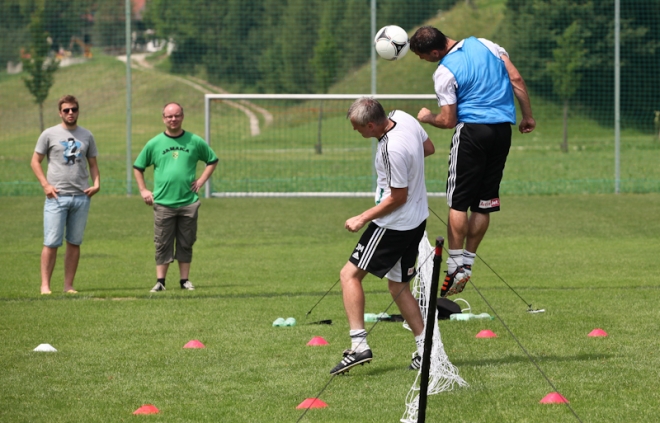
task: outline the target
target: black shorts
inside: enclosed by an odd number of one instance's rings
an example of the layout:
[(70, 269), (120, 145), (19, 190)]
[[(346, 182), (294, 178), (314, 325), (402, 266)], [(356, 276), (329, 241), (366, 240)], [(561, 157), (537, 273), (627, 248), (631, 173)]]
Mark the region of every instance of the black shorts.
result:
[(415, 264), (418, 253), (418, 247), (425, 231), (426, 219), (416, 229), (401, 231), (382, 228), (371, 222), (364, 232), (350, 257), (349, 261), (358, 267), (380, 278), (386, 276), (391, 280), (397, 282), (409, 282), (415, 275)]
[(469, 208), (472, 212), (489, 213), (500, 210), (499, 188), (511, 143), (511, 123), (488, 124), (458, 123), (452, 139), (450, 151), (447, 184), (447, 202), (450, 208), (459, 211), (465, 211)]

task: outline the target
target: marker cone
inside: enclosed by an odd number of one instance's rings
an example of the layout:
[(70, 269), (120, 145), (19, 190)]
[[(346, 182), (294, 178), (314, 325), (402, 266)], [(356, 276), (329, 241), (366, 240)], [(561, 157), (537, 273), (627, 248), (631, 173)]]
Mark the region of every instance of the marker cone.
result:
[(200, 342), (201, 341), (195, 340), (191, 340), (182, 347), (185, 348), (205, 348), (205, 345)]
[(559, 393), (557, 392), (552, 392), (547, 395), (542, 399), (541, 399), (540, 403), (546, 404), (551, 403), (568, 403), (569, 401)]
[(317, 398), (307, 398), (297, 406), (297, 409), (318, 408), (324, 408), (328, 406), (325, 402)]
[(142, 406), (133, 412), (134, 415), (145, 414), (155, 414), (159, 413), (159, 409), (154, 406), (155, 405), (148, 404)]
[(309, 346), (321, 346), (330, 344), (322, 337), (318, 336), (314, 337), (306, 344)]
[(493, 338), (498, 336), (493, 332), (490, 330), (481, 330), (476, 336), (476, 338)]
[(593, 330), (587, 335), (590, 337), (605, 337), (609, 335), (603, 330), (598, 328), (597, 328)]

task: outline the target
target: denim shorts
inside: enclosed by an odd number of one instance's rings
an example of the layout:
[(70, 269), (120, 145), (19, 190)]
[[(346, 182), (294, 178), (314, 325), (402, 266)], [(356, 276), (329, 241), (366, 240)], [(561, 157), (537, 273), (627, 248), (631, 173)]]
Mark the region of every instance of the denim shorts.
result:
[(56, 248), (61, 246), (63, 242), (64, 232), (66, 226), (66, 241), (71, 244), (78, 245), (82, 244), (84, 231), (87, 221), (91, 200), (86, 194), (80, 195), (58, 195), (58, 198), (46, 198), (44, 209), (44, 246), (52, 248)]

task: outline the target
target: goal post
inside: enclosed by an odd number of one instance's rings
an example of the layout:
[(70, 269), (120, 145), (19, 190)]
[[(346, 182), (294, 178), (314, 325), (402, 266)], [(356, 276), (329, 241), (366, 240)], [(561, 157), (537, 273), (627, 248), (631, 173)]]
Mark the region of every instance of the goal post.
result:
[[(366, 96), (378, 99), (388, 113), (396, 109), (405, 111), (415, 116), (421, 107), (435, 107), (436, 95), (397, 94), (205, 94), (204, 102), (205, 140), (215, 151), (220, 161), (219, 167), (205, 186), (205, 197), (372, 197), (375, 186), (375, 172), (373, 168), (377, 140), (365, 140), (355, 133), (346, 118), (347, 109), (355, 99)], [(443, 196), (447, 165), (445, 158), (437, 154), (425, 160), (428, 196)]]

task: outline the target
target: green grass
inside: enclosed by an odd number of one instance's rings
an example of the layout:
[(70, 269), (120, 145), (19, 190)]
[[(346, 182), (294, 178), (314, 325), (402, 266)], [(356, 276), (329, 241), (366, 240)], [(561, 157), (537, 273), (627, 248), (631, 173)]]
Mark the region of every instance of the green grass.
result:
[[(98, 195), (93, 201), (76, 282), (78, 296), (59, 294), (63, 284), (62, 250), (53, 277), (51, 297), (39, 296), (39, 261), (43, 199), (19, 196), (0, 203), (0, 336), (4, 342), (0, 354), (0, 422), (105, 422), (109, 421), (200, 422), (295, 422), (303, 413), (295, 407), (305, 399), (316, 396), (330, 379), (328, 372), (348, 345), (348, 331), (338, 286), (316, 307), (307, 320), (333, 319), (333, 326), (303, 325), (305, 315), (333, 283), (358, 237), (343, 230), (343, 221), (372, 204), (369, 199), (204, 199), (191, 277), (198, 289), (190, 293), (176, 288), (176, 265), (171, 268), (167, 292), (149, 294), (154, 281), (152, 211), (138, 198)], [(660, 279), (655, 272), (660, 224), (647, 212), (660, 207), (659, 194), (619, 195), (504, 196), (502, 212), (495, 214), (479, 254), (525, 301), (516, 296), (479, 260), (473, 273), (476, 286), (584, 421), (618, 422), (654, 421), (660, 396), (657, 368), (660, 364), (656, 340)], [(565, 406), (538, 404), (552, 389), (498, 320), (490, 322), (440, 322), (446, 352), (470, 387), (429, 397), (427, 421), (489, 422), (571, 422), (577, 420)], [(302, 422), (396, 422), (404, 413), (404, 398), (415, 376), (406, 370), (413, 344), (411, 334), (396, 323), (379, 323), (369, 337), (375, 356), (373, 363), (332, 380), (321, 396), (329, 408), (309, 411)], [(391, 302), (385, 283), (369, 276), (364, 282), (368, 312), (382, 312)], [(492, 312), (472, 285), (462, 294), (476, 313)], [(427, 222), (431, 238), (445, 233), (443, 223), (432, 214)], [(274, 318), (293, 316), (300, 324), (291, 328), (271, 328)], [(162, 412), (155, 416), (132, 416), (142, 404), (155, 404)], [(446, 208), (442, 199), (431, 199), (430, 208), (445, 220)], [(331, 345), (311, 348), (305, 345), (314, 336), (323, 336)], [(188, 350), (182, 346), (193, 338), (205, 343), (206, 349)], [(58, 353), (31, 352), (41, 342), (53, 345)], [(481, 329), (491, 329), (499, 336), (494, 339), (474, 339)], [(608, 338), (586, 337), (596, 327), (608, 331)], [(525, 312), (528, 303), (547, 312), (533, 315)]]

